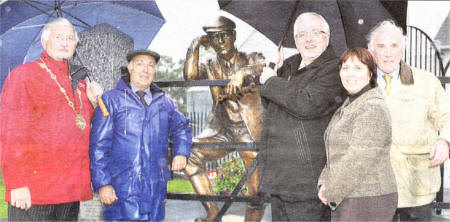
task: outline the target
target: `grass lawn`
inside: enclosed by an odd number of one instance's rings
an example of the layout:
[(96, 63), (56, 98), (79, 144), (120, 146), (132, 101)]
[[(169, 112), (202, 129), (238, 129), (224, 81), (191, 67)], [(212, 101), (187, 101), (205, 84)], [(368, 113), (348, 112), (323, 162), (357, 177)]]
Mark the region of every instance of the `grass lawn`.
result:
[(168, 182), (168, 192), (171, 193), (195, 193), (195, 192), (191, 184), (188, 180), (177, 179), (173, 179)]

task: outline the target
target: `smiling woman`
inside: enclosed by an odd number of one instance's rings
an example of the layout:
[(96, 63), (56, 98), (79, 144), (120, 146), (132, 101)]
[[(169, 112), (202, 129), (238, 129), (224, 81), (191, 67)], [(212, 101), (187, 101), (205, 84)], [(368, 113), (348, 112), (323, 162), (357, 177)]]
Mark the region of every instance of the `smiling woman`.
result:
[(350, 94), (354, 94), (358, 92), (365, 86), (369, 83), (370, 76), (371, 76), (367, 66), (354, 57), (353, 57), (349, 59), (342, 65), (342, 66), (340, 74), (341, 80), (344, 87)]
[(390, 115), (381, 89), (377, 87), (374, 61), (368, 50), (361, 48), (355, 48), (345, 51), (341, 58), (340, 65), (340, 75), (343, 86), (347, 90), (349, 97), (335, 113), (330, 122), (324, 135), (327, 155), (327, 165), (323, 170), (318, 183), (320, 188), (318, 195), (321, 201), (332, 209), (332, 221), (390, 221), (394, 214), (397, 204), (397, 189), (393, 170), (390, 163), (390, 151), (392, 131)]
[(347, 50), (341, 57), (340, 70), (340, 75), (342, 84), (349, 94), (353, 95), (359, 92), (366, 86), (370, 83), (371, 88), (377, 87), (377, 81), (376, 66), (372, 57), (370, 53), (366, 49), (360, 48), (356, 48)]

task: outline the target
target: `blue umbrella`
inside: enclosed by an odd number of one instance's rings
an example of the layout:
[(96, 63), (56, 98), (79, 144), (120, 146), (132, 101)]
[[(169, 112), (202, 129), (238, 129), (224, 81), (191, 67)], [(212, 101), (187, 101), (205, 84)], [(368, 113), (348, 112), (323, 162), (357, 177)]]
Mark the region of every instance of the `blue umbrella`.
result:
[(19, 65), (36, 59), (40, 56), (42, 49), (40, 42), (40, 34), (44, 24), (58, 17), (65, 17), (74, 25), (77, 32), (90, 28), (98, 24), (106, 23), (126, 34), (134, 40), (134, 48), (137, 49), (147, 48), (165, 21), (155, 2), (151, 1), (64, 1), (57, 0), (53, 1), (40, 1), (24, 0), (22, 1), (7, 1), (1, 4), (0, 19), (0, 91), (6, 78), (11, 70)]

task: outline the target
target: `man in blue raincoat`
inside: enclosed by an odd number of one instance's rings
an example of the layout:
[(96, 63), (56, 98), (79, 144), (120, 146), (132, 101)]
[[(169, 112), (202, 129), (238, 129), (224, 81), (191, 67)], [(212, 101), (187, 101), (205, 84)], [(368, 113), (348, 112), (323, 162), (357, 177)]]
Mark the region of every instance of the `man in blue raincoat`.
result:
[(185, 168), (192, 141), (188, 120), (179, 112), (171, 99), (166, 96), (165, 92), (152, 83), (156, 73), (156, 66), (160, 56), (155, 52), (148, 50), (137, 50), (127, 54), (129, 75), (123, 76), (119, 81), (116, 88), (103, 94), (103, 99), (111, 117), (105, 118), (100, 110), (96, 110), (91, 131), (90, 154), (92, 182), (95, 190), (99, 192), (100, 199), (103, 204), (104, 216), (105, 220), (139, 220), (160, 221), (164, 219), (164, 200), (166, 196), (169, 173), (166, 160), (169, 139), (173, 145), (174, 158), (172, 162), (172, 170), (180, 170)]

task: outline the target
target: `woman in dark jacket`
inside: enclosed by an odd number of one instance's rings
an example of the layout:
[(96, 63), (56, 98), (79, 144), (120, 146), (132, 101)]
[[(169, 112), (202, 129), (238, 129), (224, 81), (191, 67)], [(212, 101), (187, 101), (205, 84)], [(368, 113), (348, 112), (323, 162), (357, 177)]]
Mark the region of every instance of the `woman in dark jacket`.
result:
[(319, 179), (319, 199), (332, 209), (332, 221), (391, 221), (397, 205), (397, 192), (394, 174), (390, 162), (390, 152), (392, 132), (391, 127), (391, 118), (381, 90), (376, 83), (376, 67), (372, 57), (366, 49), (360, 48), (348, 49), (342, 56), (339, 66), (341, 81), (349, 96), (343, 104), (335, 113), (328, 126), (324, 136), (327, 155), (327, 163)]

